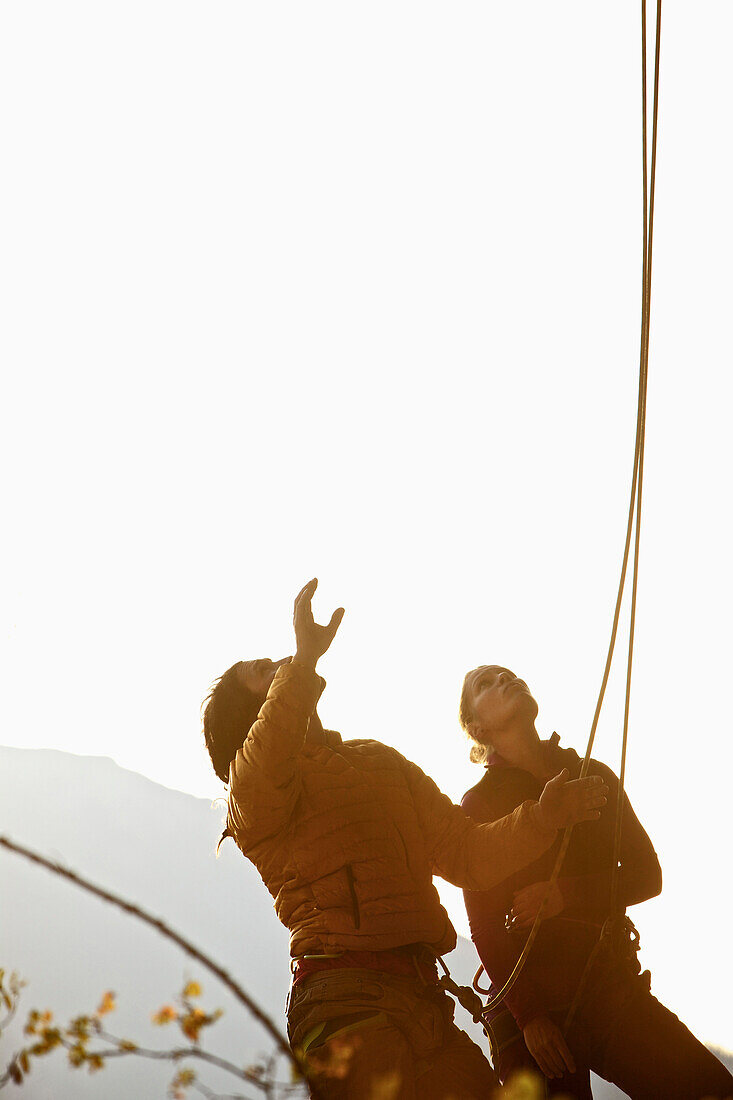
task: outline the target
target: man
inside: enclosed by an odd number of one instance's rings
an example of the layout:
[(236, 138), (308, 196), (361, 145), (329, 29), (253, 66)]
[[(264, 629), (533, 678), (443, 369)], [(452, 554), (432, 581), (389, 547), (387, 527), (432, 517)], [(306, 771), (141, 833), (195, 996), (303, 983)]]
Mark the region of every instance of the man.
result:
[[(512, 971), (545, 896), (544, 921), (517, 982), (492, 1012), (491, 1029), (495, 1047), (494, 1067), (503, 1083), (518, 1069), (538, 1069), (546, 1080), (546, 1095), (591, 1100), (590, 1069), (614, 1083), (636, 1100), (681, 1100), (733, 1096), (733, 1079), (724, 1066), (650, 992), (650, 972), (641, 973), (636, 957), (638, 938), (624, 915), (625, 907), (660, 894), (662, 883), (659, 862), (649, 839), (624, 796), (615, 935), (605, 936), (597, 949), (601, 930), (611, 913), (612, 871), (618, 781), (610, 768), (591, 760), (590, 772), (603, 778), (611, 792), (610, 803), (597, 825), (576, 825), (556, 885), (549, 886), (560, 842), (559, 838), (539, 856), (487, 891), (464, 890), (473, 939), (496, 994)], [(564, 768), (577, 777), (582, 761), (572, 749), (560, 749), (557, 735), (542, 742), (534, 724), (539, 709), (525, 682), (504, 667), (490, 664), (470, 671), (465, 678), (460, 708), (460, 722), (474, 742), (471, 758), (487, 765), (485, 777), (463, 797), (462, 806), (478, 823), (495, 821), (541, 791), (547, 777)]]
[(310, 604), (318, 582), (313, 580), (298, 594), (293, 615), (297, 650), (292, 660), (240, 662), (227, 671), (209, 696), (204, 717), (205, 736), (216, 772), (230, 784), (227, 832), (257, 868), (274, 899), (277, 916), (290, 930), (294, 980), (287, 1009), (290, 1044), (304, 1055), (319, 1096), (355, 1100), (423, 1097), (477, 1100), (491, 1096), (496, 1079), (481, 1052), (452, 1022), (453, 1003), (438, 986), (436, 956), (452, 950), (457, 938), (432, 884), (432, 873), (475, 890), (487, 889), (541, 855), (553, 842), (561, 824), (598, 817), (607, 792), (600, 778), (569, 783), (564, 773), (547, 784), (538, 797), (492, 825), (476, 825), (421, 770), (394, 750), (374, 740), (344, 742), (336, 732), (323, 730), (315, 710), (325, 682), (315, 673), (317, 659), (329, 648), (344, 613), (339, 608), (325, 627), (314, 622)]

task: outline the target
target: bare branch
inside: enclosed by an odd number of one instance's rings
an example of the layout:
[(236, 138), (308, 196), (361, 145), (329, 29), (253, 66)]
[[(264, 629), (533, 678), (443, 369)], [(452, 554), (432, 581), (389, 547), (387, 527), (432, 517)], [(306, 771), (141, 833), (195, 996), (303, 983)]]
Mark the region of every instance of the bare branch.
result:
[(302, 1073), (303, 1069), (284, 1037), (273, 1022), (224, 968), (220, 966), (190, 942), (172, 929), (161, 919), (153, 917), (138, 906), (90, 882), (79, 875), (4, 836), (0, 836), (0, 846), (44, 868), (151, 926), (163, 936), (173, 941), (186, 953), (198, 961), (218, 978), (262, 1025), (282, 1052), (297, 1068)]
[[(106, 1060), (130, 1055), (134, 1055), (152, 1059), (178, 1061), (189, 1057), (205, 1061), (226, 1071), (265, 1092), (265, 1086), (254, 1074), (240, 1068), (227, 1060), (196, 1046), (163, 1050), (156, 1050), (144, 1048), (135, 1045), (134, 1049), (127, 1049), (116, 1046), (112, 1049), (106, 1050), (89, 1051), (89, 1054), (95, 1054)], [(118, 1042), (115, 1038), (102, 1032), (99, 1037), (114, 1044)]]
[(194, 1081), (187, 1087), (197, 1091), (208, 1100), (250, 1100), (242, 1094), (233, 1094), (223, 1095), (211, 1089), (200, 1081)]
[(17, 1002), (15, 1002), (0, 1021), (0, 1033), (6, 1029), (16, 1015), (17, 1007)]
[(266, 1076), (264, 1078), (250, 1069), (243, 1069), (231, 1062), (198, 1046), (193, 1046), (163, 1050), (153, 1050), (134, 1045), (128, 1048), (119, 1046), (121, 1041), (110, 1033), (102, 1030), (97, 1033), (99, 1038), (111, 1044), (113, 1049), (89, 1051), (90, 1056), (95, 1054), (105, 1060), (130, 1055), (136, 1055), (147, 1058), (177, 1062), (187, 1058), (199, 1059), (226, 1071), (267, 1094), (274, 1079), (276, 1058), (271, 1058), (268, 1063)]

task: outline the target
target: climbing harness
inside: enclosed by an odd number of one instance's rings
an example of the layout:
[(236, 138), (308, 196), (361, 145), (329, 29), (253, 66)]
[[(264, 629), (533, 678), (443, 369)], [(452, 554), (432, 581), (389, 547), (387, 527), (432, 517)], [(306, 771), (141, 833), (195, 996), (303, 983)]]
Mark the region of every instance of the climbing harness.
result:
[[(647, 131), (647, 33), (646, 0), (641, 0), (642, 78), (643, 230), (641, 335), (636, 434), (632, 480), (624, 552), (610, 640), (602, 680), (579, 778), (584, 778), (588, 773), (593, 745), (613, 658), (624, 591), (632, 536), (634, 532), (632, 584), (621, 761), (614, 835), (614, 850), (611, 885), (611, 914), (587, 963), (565, 1023), (566, 1032), (587, 984), (589, 972), (603, 944), (620, 942), (617, 935), (610, 932), (625, 921), (634, 929), (618, 903), (619, 866), (630, 697), (638, 575), (643, 477), (651, 300), (651, 283), (659, 87), (662, 0), (657, 0), (651, 167), (649, 179)], [(565, 829), (548, 887), (522, 951), (508, 979), (483, 1008), (484, 1027), (489, 1035), (488, 1016), (501, 1002), (517, 981), (537, 937), (548, 899), (561, 871), (574, 826), (569, 825)], [(482, 966), (474, 977), (473, 988), (482, 993), (488, 992), (478, 985)], [(635, 930), (638, 951), (638, 934)]]
[[(563, 1025), (563, 1033), (567, 1035), (586, 990), (590, 975), (599, 956), (603, 954), (610, 955), (617, 964), (619, 963), (636, 976), (640, 975), (641, 968), (638, 958), (640, 939), (638, 931), (629, 917), (625, 914), (617, 914), (611, 916), (605, 921), (598, 939), (588, 958)], [(651, 977), (650, 972), (646, 971), (649, 981)]]
[(471, 987), (458, 985), (452, 977), (448, 968), (442, 957), (436, 956), (445, 973), (438, 978), (438, 987), (451, 994), (472, 1017), (476, 1024), (482, 1021), (484, 1009), (483, 1003), (475, 991)]

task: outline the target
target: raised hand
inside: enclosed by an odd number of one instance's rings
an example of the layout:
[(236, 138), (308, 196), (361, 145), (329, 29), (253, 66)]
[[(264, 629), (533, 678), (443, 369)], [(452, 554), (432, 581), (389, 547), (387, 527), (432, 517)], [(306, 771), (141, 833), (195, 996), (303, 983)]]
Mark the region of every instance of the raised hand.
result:
[(296, 651), (295, 658), (299, 663), (306, 664), (314, 668), (319, 657), (328, 650), (344, 615), (344, 608), (338, 608), (333, 614), (328, 624), (324, 626), (315, 622), (311, 607), (312, 598), (319, 582), (314, 578), (305, 585), (295, 600), (293, 618), (296, 640)]
[(537, 1017), (524, 1026), (523, 1035), (527, 1048), (546, 1078), (562, 1077), (567, 1069), (572, 1075), (576, 1070), (573, 1057), (558, 1026), (547, 1017)]
[(601, 776), (591, 776), (570, 782), (568, 769), (564, 769), (546, 784), (540, 797), (538, 815), (546, 828), (557, 828), (599, 818), (601, 808), (606, 804), (609, 791)]

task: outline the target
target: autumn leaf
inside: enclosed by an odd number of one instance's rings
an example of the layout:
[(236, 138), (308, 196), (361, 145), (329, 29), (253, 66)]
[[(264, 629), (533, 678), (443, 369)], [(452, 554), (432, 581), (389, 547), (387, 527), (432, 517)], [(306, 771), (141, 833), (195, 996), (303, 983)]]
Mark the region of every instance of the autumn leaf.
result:
[(152, 1022), (157, 1025), (162, 1026), (167, 1024), (178, 1018), (178, 1013), (174, 1006), (170, 1005), (164, 1005), (161, 1009), (151, 1015)]
[(67, 1030), (68, 1035), (82, 1042), (88, 1041), (92, 1035), (90, 1030), (93, 1025), (92, 1019), (86, 1015), (82, 1015), (72, 1020)]
[(109, 1013), (115, 1010), (116, 1006), (115, 995), (112, 991), (106, 991), (103, 995), (101, 1002), (97, 1009), (97, 1015), (101, 1016)]
[(118, 1049), (122, 1051), (129, 1052), (133, 1052), (137, 1050), (138, 1046), (133, 1042), (129, 1040), (120, 1040), (118, 1044)]
[(62, 1044), (62, 1037), (59, 1028), (44, 1027), (39, 1034), (39, 1041), (29, 1049), (34, 1055), (45, 1054)]
[(199, 1033), (201, 1029), (208, 1021), (206, 1014), (200, 1008), (193, 1008), (186, 1016), (179, 1020), (181, 1029), (188, 1039), (194, 1043), (198, 1041)]
[(502, 1100), (540, 1100), (544, 1092), (541, 1078), (533, 1072), (521, 1071), (512, 1077), (508, 1084), (498, 1093)]
[(183, 1068), (177, 1072), (170, 1084), (169, 1089), (169, 1094), (173, 1100), (185, 1100), (185, 1090), (195, 1082), (196, 1078), (195, 1072), (191, 1069), (187, 1068)]
[[(351, 1060), (363, 1041), (361, 1036), (357, 1035), (336, 1036), (310, 1054), (308, 1060), (315, 1070), (327, 1077), (343, 1081), (349, 1074)], [(380, 1091), (378, 1100), (383, 1100)], [(393, 1096), (398, 1096), (396, 1091)]]
[(201, 996), (203, 991), (201, 985), (195, 981), (189, 981), (183, 989), (182, 996), (185, 999), (197, 998)]

